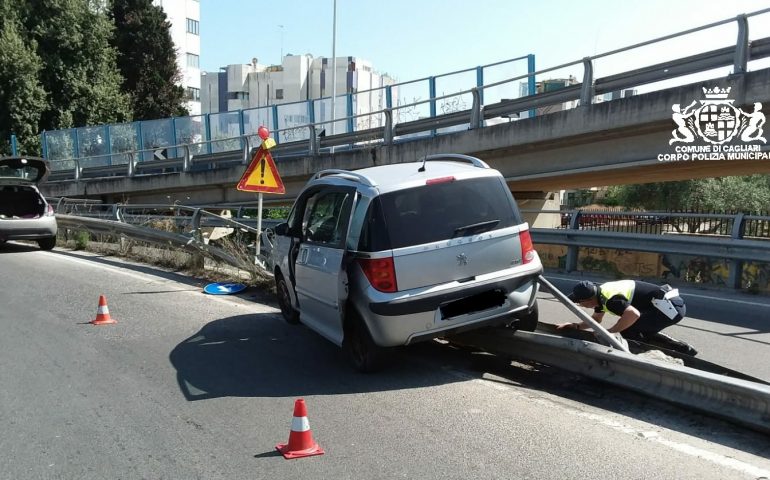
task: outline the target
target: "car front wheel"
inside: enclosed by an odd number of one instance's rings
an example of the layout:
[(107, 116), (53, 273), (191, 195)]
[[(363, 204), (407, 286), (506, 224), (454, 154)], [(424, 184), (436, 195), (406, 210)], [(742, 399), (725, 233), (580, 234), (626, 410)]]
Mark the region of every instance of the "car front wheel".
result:
[(55, 247), (56, 243), (56, 237), (47, 237), (49, 238), (45, 238), (37, 240), (38, 246), (39, 244), (40, 249), (45, 250), (51, 250)]

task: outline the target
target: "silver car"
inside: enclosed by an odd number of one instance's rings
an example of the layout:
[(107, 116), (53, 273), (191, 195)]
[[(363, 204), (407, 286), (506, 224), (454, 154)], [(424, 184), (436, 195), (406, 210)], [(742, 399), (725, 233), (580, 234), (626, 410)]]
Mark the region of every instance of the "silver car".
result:
[(504, 324), (531, 331), (537, 327), (537, 278), (543, 267), (531, 241), (530, 233), (501, 174), (477, 158), (460, 155), (431, 155), (417, 162), (386, 165), (353, 171), (325, 170), (314, 175), (297, 198), (286, 222), (275, 227), (273, 262), (279, 304), (284, 318), (290, 323), (301, 322), (344, 349), (358, 371), (372, 371), (383, 365), (385, 347), (405, 345), (484, 326)]
[(56, 244), (57, 226), (53, 208), (40, 193), (36, 185), (44, 180), (49, 172), (48, 162), (44, 159), (31, 157), (10, 157), (0, 159), (0, 245), (8, 240), (29, 240), (36, 241), (42, 250), (52, 250)]

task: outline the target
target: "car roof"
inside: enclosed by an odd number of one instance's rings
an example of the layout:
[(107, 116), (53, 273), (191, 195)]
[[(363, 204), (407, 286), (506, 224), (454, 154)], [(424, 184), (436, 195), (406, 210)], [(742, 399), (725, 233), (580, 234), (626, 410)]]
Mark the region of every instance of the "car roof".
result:
[(475, 165), (461, 158), (453, 159), (449, 155), (442, 161), (438, 155), (429, 157), (430, 161), (421, 161), (391, 164), (348, 171), (340, 170), (328, 170), (317, 173), (314, 179), (333, 179), (333, 183), (352, 184), (356, 183), (375, 188), (382, 193), (409, 188), (425, 184), (427, 180), (451, 176), (460, 179), (475, 177), (500, 176), (499, 172), (490, 168), (483, 162), (477, 159)]

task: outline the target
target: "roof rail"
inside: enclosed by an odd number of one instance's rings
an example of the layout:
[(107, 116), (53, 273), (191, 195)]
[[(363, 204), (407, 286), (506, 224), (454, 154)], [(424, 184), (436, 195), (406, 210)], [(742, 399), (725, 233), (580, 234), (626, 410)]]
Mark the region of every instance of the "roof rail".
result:
[(426, 161), (439, 161), (444, 160), (461, 162), (465, 163), (469, 163), (474, 166), (480, 168), (490, 168), (488, 164), (477, 158), (468, 155), (458, 154), (432, 154), (434, 155), (429, 155), (423, 158), (423, 165), (419, 171), (424, 171)]
[(375, 187), (377, 184), (368, 177), (353, 171), (337, 169), (328, 169), (317, 172), (310, 180), (315, 180), (324, 177), (334, 175), (358, 182), (370, 187)]

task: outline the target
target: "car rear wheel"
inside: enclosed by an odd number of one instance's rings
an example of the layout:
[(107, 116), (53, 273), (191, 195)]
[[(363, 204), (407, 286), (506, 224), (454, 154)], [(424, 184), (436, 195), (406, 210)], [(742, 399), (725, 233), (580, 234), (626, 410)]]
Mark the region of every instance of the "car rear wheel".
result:
[(299, 323), (299, 313), (292, 305), (289, 291), (289, 287), (285, 279), (281, 273), (276, 273), (275, 279), (276, 283), (276, 290), (279, 306), (283, 317), (287, 323), (294, 325)]
[(37, 240), (38, 246), (39, 244), (40, 249), (45, 250), (51, 250), (55, 247), (56, 243), (56, 237), (47, 237), (49, 238), (45, 238)]
[(381, 369), (384, 363), (385, 349), (375, 344), (363, 321), (357, 314), (353, 313), (347, 324), (342, 345), (343, 350), (354, 368), (361, 373), (370, 373)]
[(539, 315), (538, 305), (536, 302), (529, 310), (523, 311), (514, 315), (514, 320), (510, 326), (516, 330), (531, 331), (535, 331), (538, 325)]

